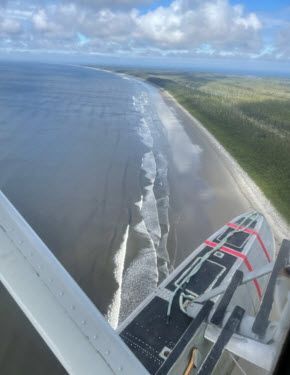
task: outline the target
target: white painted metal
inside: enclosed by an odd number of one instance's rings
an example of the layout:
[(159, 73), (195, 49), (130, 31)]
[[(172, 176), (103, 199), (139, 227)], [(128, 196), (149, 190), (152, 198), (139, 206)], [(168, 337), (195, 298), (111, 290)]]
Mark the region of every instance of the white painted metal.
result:
[(0, 279), (11, 295), (56, 356), (65, 368), (69, 374), (83, 375), (96, 374), (147, 374), (146, 370), (126, 346), (117, 334), (109, 325), (97, 309), (37, 235), (2, 193), (0, 191)]
[[(244, 359), (249, 362), (265, 370), (270, 371), (272, 368), (276, 353), (277, 349), (276, 345), (273, 344), (271, 345), (264, 344), (254, 340), (235, 334), (234, 334), (227, 345), (226, 345), (225, 349), (229, 350), (232, 354)], [(216, 342), (221, 330), (218, 326), (208, 325), (205, 332), (205, 338), (214, 343)]]
[[(164, 299), (169, 301), (172, 294), (172, 292), (167, 292), (165, 286), (174, 279), (180, 272), (185, 270), (190, 262), (199, 255), (199, 254), (204, 248), (204, 244), (201, 244), (198, 248), (193, 251), (158, 287), (155, 291), (146, 298), (119, 326), (117, 330), (121, 332), (127, 325), (131, 323), (144, 307), (151, 301), (153, 297), (157, 295)], [(237, 304), (245, 308), (248, 314), (255, 314), (259, 303), (257, 297), (255, 288), (249, 283), (238, 289), (234, 296), (231, 304), (231, 308)], [(256, 236), (252, 235), (248, 241), (242, 253), (248, 256), (255, 270), (269, 264), (264, 255)], [(258, 222), (255, 229), (260, 235), (263, 240), (266, 247), (269, 251), (272, 258), (274, 257), (275, 249), (274, 238), (268, 224), (263, 215), (259, 214)], [(234, 273), (237, 269), (241, 269), (246, 276), (249, 272), (245, 266), (242, 259), (237, 259), (235, 266), (228, 272), (223, 285), (228, 285)], [(212, 241), (227, 230), (229, 226), (225, 225), (207, 239)], [(259, 279), (263, 290), (265, 287), (267, 278), (267, 274)], [(249, 215), (248, 213), (237, 216), (233, 221), (235, 221)], [(213, 298), (216, 303), (219, 297), (217, 296)], [(198, 299), (204, 297), (202, 296), (197, 296)], [(205, 293), (211, 293), (209, 291)]]
[(281, 314), (279, 317), (279, 324), (278, 324), (276, 329), (275, 336), (274, 336), (276, 341), (280, 341), (285, 335), (286, 332), (288, 332), (289, 328), (290, 305), (290, 293), (288, 289), (287, 301), (285, 304)]

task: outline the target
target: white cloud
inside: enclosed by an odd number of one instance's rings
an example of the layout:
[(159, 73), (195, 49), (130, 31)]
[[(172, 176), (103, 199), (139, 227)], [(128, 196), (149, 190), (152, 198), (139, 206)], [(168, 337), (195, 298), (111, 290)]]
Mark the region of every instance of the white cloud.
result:
[[(81, 6), (77, 3), (70, 3), (54, 4), (41, 9), (37, 9), (32, 16), (32, 24), (35, 32), (34, 38), (41, 37), (64, 38), (71, 37), (73, 40), (78, 33), (83, 33), (91, 42), (85, 44), (87, 48), (97, 48), (106, 51), (112, 47), (131, 50), (139, 47), (152, 49), (158, 48), (164, 51), (168, 49), (193, 50), (203, 44), (209, 44), (217, 50), (232, 48), (245, 51), (258, 48), (260, 44), (259, 33), (262, 24), (254, 13), (246, 14), (241, 6), (232, 6), (225, 0), (190, 1), (182, 0), (176, 0), (166, 7), (161, 6), (156, 9), (143, 14), (134, 9), (126, 10), (104, 8), (92, 10)], [(132, 5), (137, 2), (130, 1)], [(129, 0), (122, 3), (129, 3)], [(38, 31), (42, 35), (37, 35)]]
[(176, 0), (168, 7), (160, 7), (153, 11), (138, 17), (137, 22), (141, 35), (145, 36), (152, 42), (160, 46), (169, 47), (171, 46), (184, 48), (185, 46), (190, 49), (198, 46), (203, 43), (207, 43), (217, 48), (229, 47), (246, 48), (250, 49), (259, 45), (259, 31), (261, 28), (261, 24), (258, 18), (254, 13), (246, 14), (241, 6), (231, 6), (227, 0), (219, 0), (197, 1), (193, 2), (182, 0)]
[(277, 38), (276, 43), (276, 49), (275, 51), (278, 58), (290, 59), (290, 23), (288, 23), (288, 25), (281, 30), (280, 31)]
[[(0, 33), (8, 33), (15, 48), (24, 45), (31, 49), (62, 50), (68, 52), (81, 51), (91, 53), (119, 53), (131, 55), (179, 55), (242, 56), (258, 55), (265, 47), (262, 40), (263, 24), (257, 14), (247, 11), (240, 5), (231, 5), (229, 0), (174, 0), (167, 6), (160, 6), (152, 10), (139, 11), (137, 7), (155, 3), (149, 0), (67, 0), (46, 2), (38, 0), (24, 1), (16, 0), (7, 3), (0, 19)], [(86, 42), (80, 42), (80, 34)]]
[(17, 34), (20, 32), (21, 28), (21, 24), (16, 20), (8, 18), (4, 18), (0, 17), (0, 36), (1, 34), (10, 35)]
[(55, 27), (53, 23), (48, 21), (48, 18), (46, 12), (42, 9), (40, 10), (39, 10), (33, 14), (32, 19), (33, 24), (36, 30), (39, 31), (45, 32), (52, 31)]

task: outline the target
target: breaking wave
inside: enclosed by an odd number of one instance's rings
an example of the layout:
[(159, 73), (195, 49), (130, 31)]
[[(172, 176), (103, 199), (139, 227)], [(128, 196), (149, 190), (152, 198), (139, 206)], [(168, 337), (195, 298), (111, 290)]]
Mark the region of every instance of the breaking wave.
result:
[(112, 327), (115, 329), (117, 328), (119, 320), (119, 316), (121, 304), (121, 294), (123, 278), (123, 275), (125, 260), (127, 244), (129, 232), (129, 224), (126, 229), (119, 249), (116, 253), (113, 260), (115, 265), (114, 276), (118, 284), (118, 287), (114, 294), (112, 301), (109, 307), (108, 306), (107, 318)]
[(139, 178), (140, 194), (139, 200), (130, 207), (130, 222), (124, 235), (120, 248), (115, 257), (116, 261), (116, 269), (115, 274), (119, 287), (115, 294), (108, 313), (109, 322), (115, 328), (153, 291), (161, 280), (168, 275), (169, 257), (167, 250), (167, 239), (169, 228), (168, 212), (169, 202), (169, 192), (167, 178), (167, 162), (166, 153), (161, 142), (162, 136), (162, 126), (150, 100), (148, 92), (142, 90), (139, 95), (132, 98), (133, 108), (141, 114), (141, 118), (137, 128), (137, 133), (145, 150), (141, 161)]

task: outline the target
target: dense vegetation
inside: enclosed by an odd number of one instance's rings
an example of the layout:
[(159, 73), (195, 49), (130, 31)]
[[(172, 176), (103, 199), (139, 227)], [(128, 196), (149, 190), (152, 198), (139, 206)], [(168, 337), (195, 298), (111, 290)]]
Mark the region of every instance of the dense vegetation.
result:
[(137, 74), (152, 83), (165, 89), (169, 92), (214, 135), (235, 158), (256, 182), (284, 217), (290, 222), (290, 80), (250, 77), (225, 76), (209, 74), (186, 74), (142, 73)]

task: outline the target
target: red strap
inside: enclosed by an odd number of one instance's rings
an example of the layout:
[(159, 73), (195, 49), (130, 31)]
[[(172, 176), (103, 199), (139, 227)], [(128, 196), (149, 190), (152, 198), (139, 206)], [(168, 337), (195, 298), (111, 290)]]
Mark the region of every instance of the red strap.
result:
[[(224, 246), (222, 246), (219, 250), (224, 251), (222, 252), (227, 253), (236, 257), (237, 258), (241, 258), (244, 262), (248, 270), (251, 272), (253, 271), (253, 268), (246, 255), (242, 253), (228, 247)], [(253, 282), (257, 291), (258, 296), (261, 301), (262, 295), (262, 290), (259, 283), (257, 279), (254, 279)], [(207, 240), (206, 239), (205, 244), (213, 248), (219, 244), (214, 242)]]
[(259, 234), (258, 232), (250, 228), (247, 228), (243, 226), (240, 226), (234, 223), (227, 223), (227, 227), (228, 226), (234, 229), (242, 230), (246, 233), (255, 235), (256, 236), (259, 243), (264, 252), (265, 255), (269, 263), (270, 261), (271, 263), (271, 257)]

